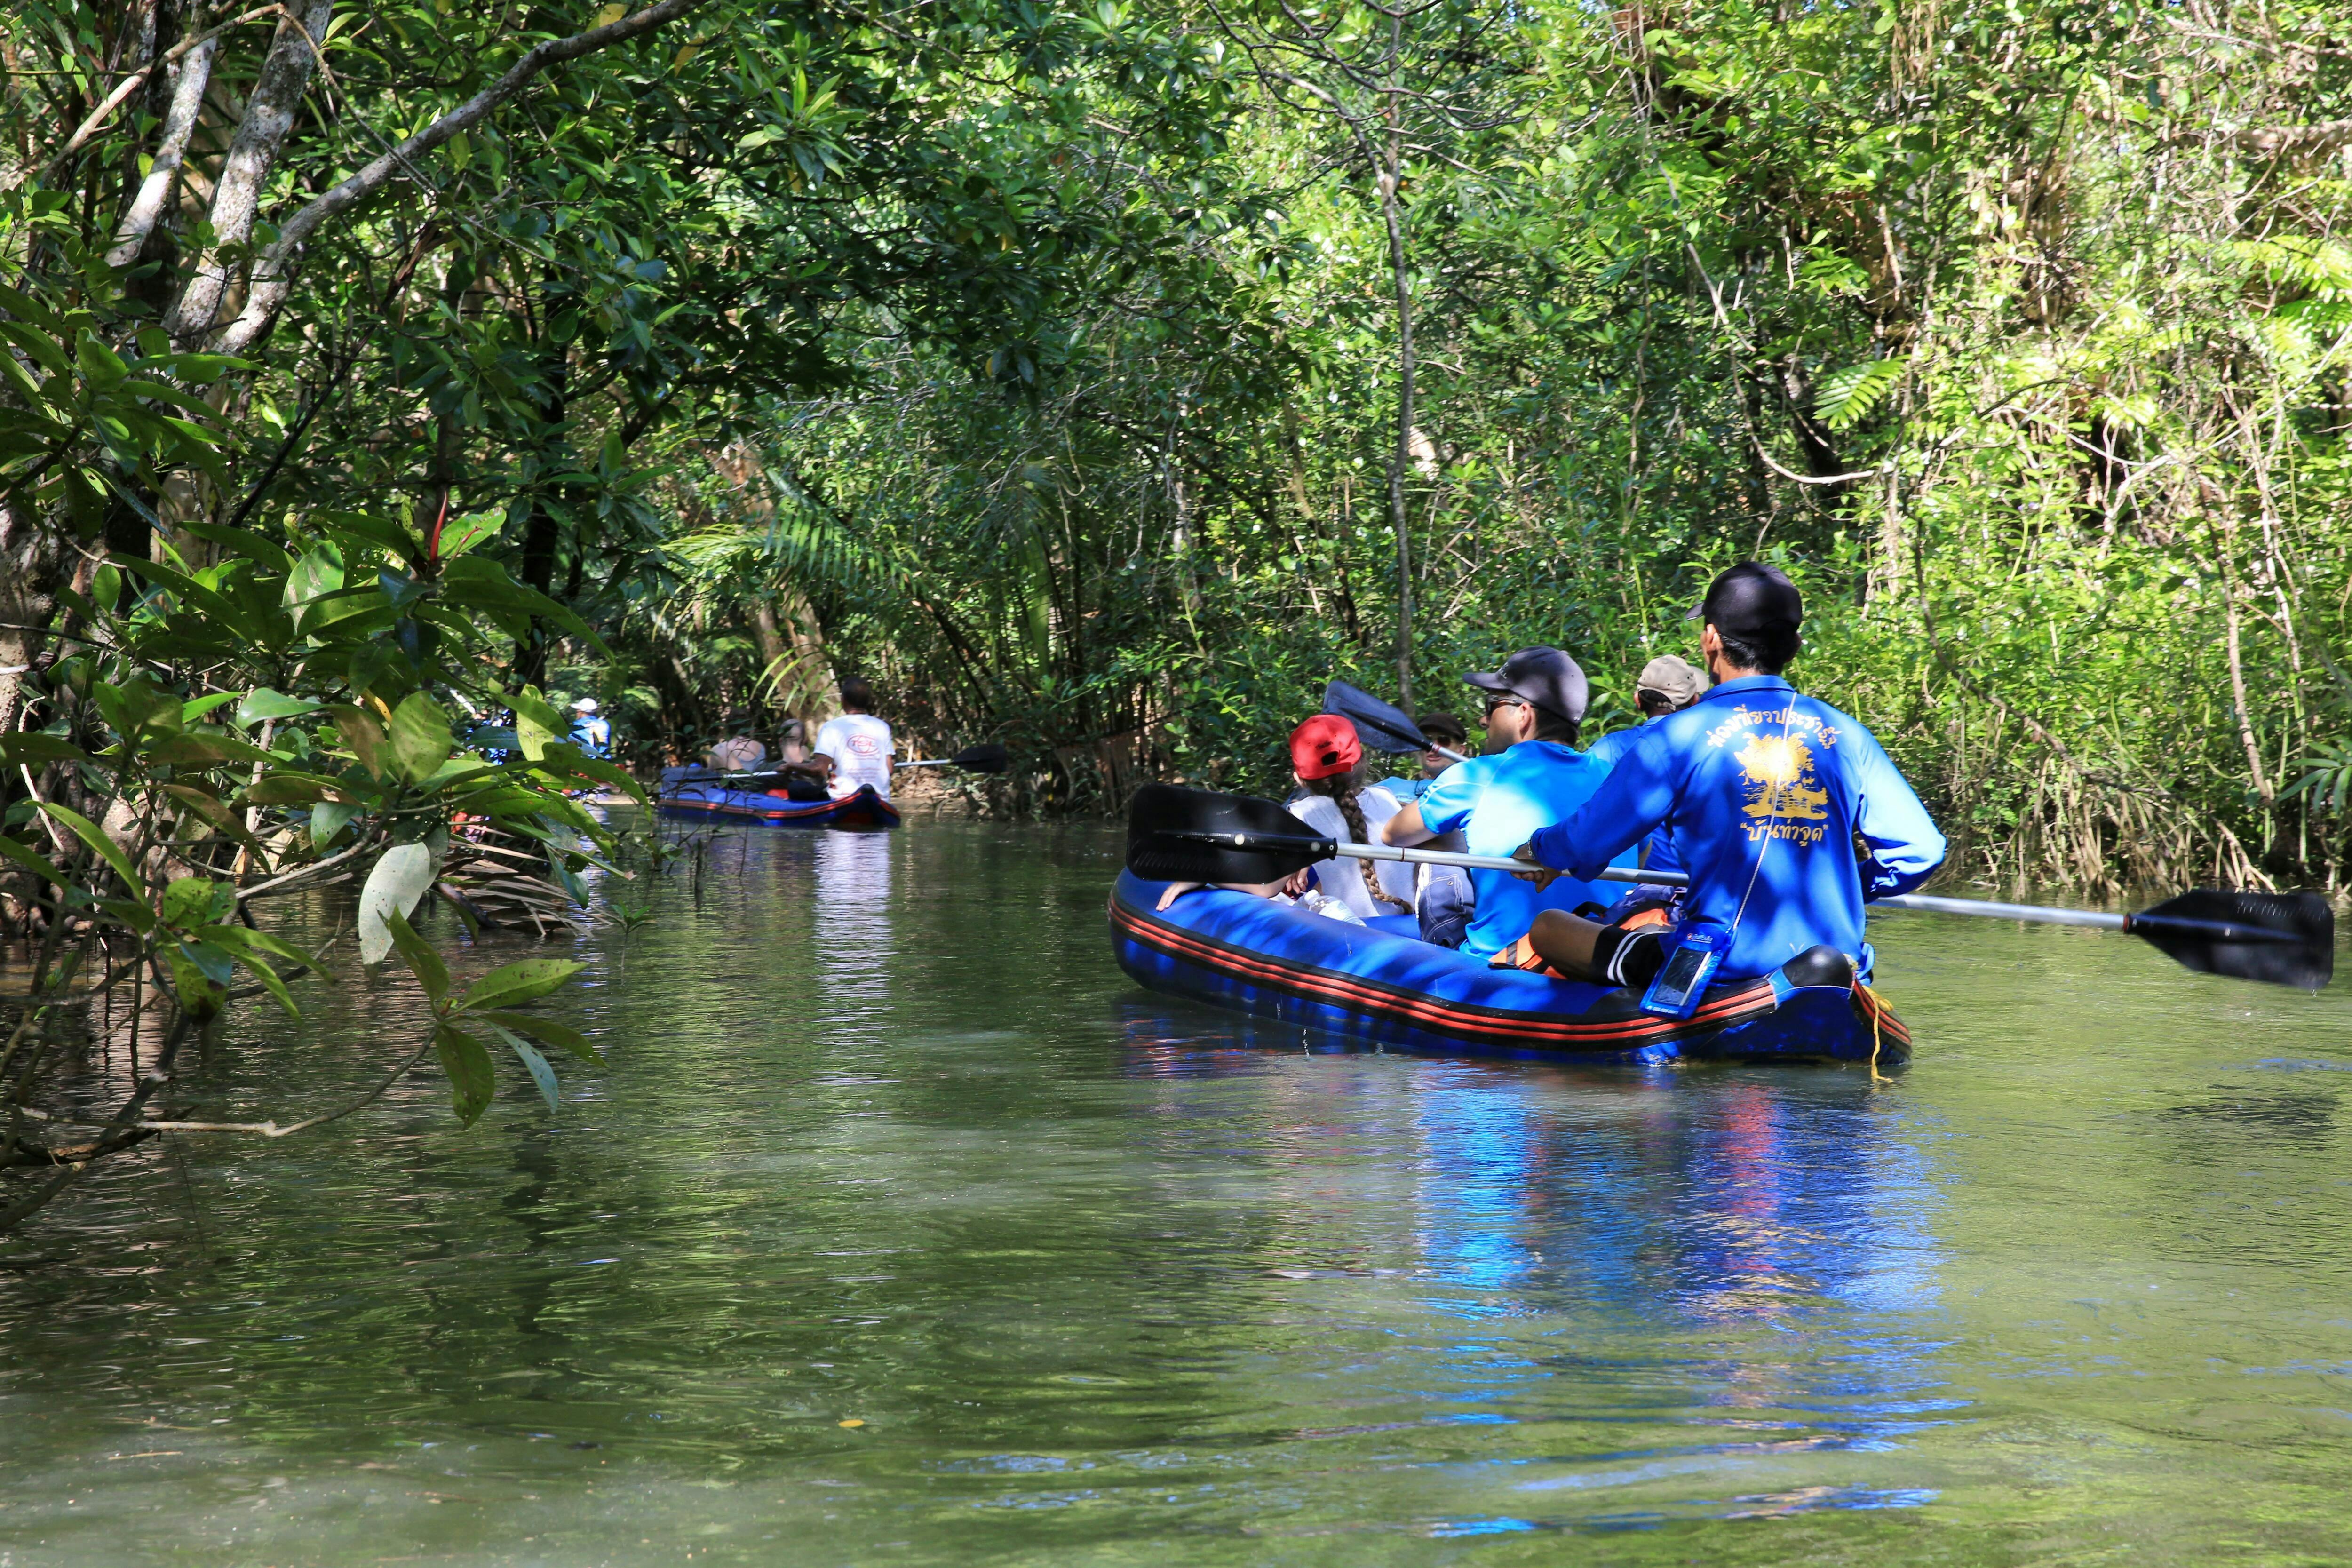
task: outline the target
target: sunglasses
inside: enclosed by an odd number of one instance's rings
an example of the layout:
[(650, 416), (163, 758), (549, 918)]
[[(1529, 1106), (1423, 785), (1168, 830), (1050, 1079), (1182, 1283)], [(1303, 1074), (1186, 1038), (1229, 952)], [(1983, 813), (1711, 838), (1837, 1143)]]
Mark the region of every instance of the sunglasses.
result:
[(1506, 706), (1532, 707), (1527, 700), (1515, 695), (1507, 693), (1490, 693), (1486, 700), (1485, 715), (1490, 718), (1498, 708)]

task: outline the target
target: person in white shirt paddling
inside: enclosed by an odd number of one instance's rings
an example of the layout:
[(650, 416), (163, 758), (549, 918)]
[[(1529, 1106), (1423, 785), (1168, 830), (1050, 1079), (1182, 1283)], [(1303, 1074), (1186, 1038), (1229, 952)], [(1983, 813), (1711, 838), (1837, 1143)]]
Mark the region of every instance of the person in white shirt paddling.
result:
[(891, 795), (894, 742), (889, 723), (874, 713), (875, 699), (870, 684), (864, 678), (850, 676), (839, 681), (844, 714), (827, 721), (819, 731), (812, 761), (796, 770), (812, 773), (823, 782), (833, 798), (839, 799), (855, 794), (861, 786), (871, 785), (878, 796), (887, 800)]

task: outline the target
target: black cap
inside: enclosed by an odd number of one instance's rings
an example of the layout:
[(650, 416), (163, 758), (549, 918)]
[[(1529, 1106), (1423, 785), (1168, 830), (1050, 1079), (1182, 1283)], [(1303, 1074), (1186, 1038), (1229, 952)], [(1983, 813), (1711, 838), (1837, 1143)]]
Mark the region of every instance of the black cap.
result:
[(1514, 696), (1571, 723), (1582, 720), (1589, 702), (1589, 685), (1583, 671), (1569, 655), (1552, 647), (1523, 648), (1510, 657), (1498, 672), (1472, 672), (1464, 677), (1466, 683), (1487, 691)]
[(1732, 567), (1715, 578), (1702, 602), (1685, 617), (1714, 625), (1720, 633), (1751, 644), (1797, 633), (1804, 617), (1800, 592), (1787, 575), (1775, 566), (1751, 562)]
[(1461, 719), (1451, 711), (1434, 710), (1416, 714), (1415, 723), (1426, 738), (1461, 742), (1468, 732)]

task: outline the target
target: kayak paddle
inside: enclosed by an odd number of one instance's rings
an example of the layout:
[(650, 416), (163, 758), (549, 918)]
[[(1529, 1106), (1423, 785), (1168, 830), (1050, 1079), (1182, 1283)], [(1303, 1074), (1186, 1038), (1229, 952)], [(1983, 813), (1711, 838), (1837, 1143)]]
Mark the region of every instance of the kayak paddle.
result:
[(1010, 766), (1007, 749), (1001, 743), (986, 742), (964, 749), (950, 758), (904, 762), (897, 764), (898, 768), (949, 766), (981, 773), (1003, 773)]
[(1349, 719), (1357, 728), (1359, 738), (1369, 747), (1392, 755), (1432, 749), (1457, 763), (1468, 760), (1464, 753), (1430, 742), (1409, 715), (1345, 681), (1334, 679), (1327, 685), (1322, 711)]
[(2331, 906), (2322, 894), (2193, 889), (2142, 912), (2120, 914), (1910, 894), (1877, 899), (1872, 907), (2007, 919), (2125, 931), (2143, 938), (2184, 966), (2199, 972), (2316, 991), (2332, 979), (2334, 919)]
[[(1131, 805), (1127, 865), (1137, 876), (1151, 880), (1268, 883), (1334, 857), (1525, 872), (1529, 865), (1511, 858), (1414, 847), (1350, 844), (1318, 835), (1310, 825), (1272, 801), (1154, 784), (1139, 788)], [(1686, 879), (1679, 873), (1650, 873), (1615, 867), (1604, 868), (1598, 879), (1681, 886)]]
[[(2141, 912), (2121, 914), (1911, 894), (1877, 899), (1871, 907), (2089, 927), (2138, 935), (2188, 968), (2219, 975), (2317, 991), (2332, 980), (2334, 918), (2331, 906), (2322, 894), (2195, 889)], [(1267, 883), (1334, 856), (1525, 872), (1529, 867), (1513, 858), (1335, 842), (1272, 801), (1151, 784), (1138, 790), (1130, 812), (1127, 868), (1146, 880)], [(1685, 873), (1603, 868), (1597, 880), (1686, 887)]]

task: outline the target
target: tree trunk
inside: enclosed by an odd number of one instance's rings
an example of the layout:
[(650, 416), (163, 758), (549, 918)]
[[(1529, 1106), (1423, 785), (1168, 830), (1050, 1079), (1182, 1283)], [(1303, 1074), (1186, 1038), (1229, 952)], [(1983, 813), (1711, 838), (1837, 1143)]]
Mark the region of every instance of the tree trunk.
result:
[(0, 503), (0, 734), (18, 730), (26, 700), (26, 680), (47, 638), (42, 631), (55, 612), (57, 589), (64, 580), (64, 553), (58, 530), (20, 499)]
[(1163, 460), (1163, 478), (1168, 488), (1173, 517), (1171, 550), (1177, 569), (1180, 603), (1196, 643), (1201, 641), (1197, 619), (1201, 597), (1192, 555), (1190, 500), (1176, 454), (1176, 433), (1172, 424), (1168, 433)]
[[(1400, 705), (1409, 710), (1412, 705), (1413, 605), (1409, 513), (1403, 490), (1414, 430), (1415, 363), (1410, 281), (1399, 197), (1403, 133), (1392, 69), (1386, 117), (1389, 130), (1384, 161), (1377, 171), (1382, 216), (1387, 233), (1397, 318), (1399, 385), (1396, 426), (1389, 469), (1388, 501), (1397, 555), (1398, 603), (1394, 654)], [(1395, 31), (1402, 23), (1392, 16), (1392, 67)]]
[(162, 133), (150, 167), (119, 226), (107, 261), (120, 269), (136, 264), (168, 202), (208, 89), (218, 38), (204, 40), (170, 68), (173, 84)]
[[(1792, 351), (1780, 363), (1778, 387), (1790, 417), (1793, 430), (1809, 475), (1824, 478), (1846, 471), (1832, 433), (1811, 415), (1815, 386), (1801, 355)], [(1843, 494), (1844, 486), (1832, 487), (1831, 495)]]
[(778, 625), (772, 607), (766, 600), (754, 600), (751, 605), (753, 628), (762, 667), (762, 677), (770, 690), (769, 706), (780, 713), (790, 710), (788, 685), (794, 674), (787, 645)]
[(331, 16), (332, 0), (315, 0), (303, 11), (299, 26), (283, 20), (261, 68), (217, 181), (210, 216), (212, 239), (164, 326), (182, 351), (199, 349), (219, 321), (234, 269), (244, 267), (243, 256), (252, 240), (260, 198), (313, 74)]
[[(539, 458), (539, 477), (535, 478), (532, 508), (526, 523), (520, 562), (519, 578), (526, 586), (551, 596), (557, 552), (561, 541), (562, 521), (544, 475), (558, 465), (567, 437), (569, 363), (566, 350), (551, 342), (543, 345), (546, 394), (541, 405), (545, 422)], [(518, 682), (538, 684), (544, 675), (551, 636), (545, 626), (535, 621), (530, 632), (517, 646), (513, 672)], [(543, 313), (541, 330), (548, 330)]]

